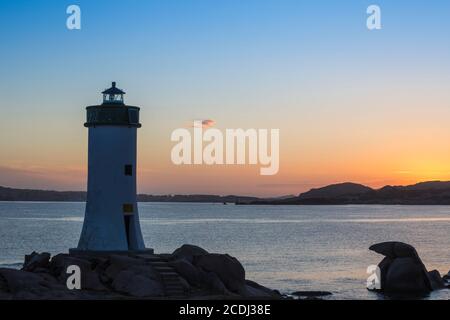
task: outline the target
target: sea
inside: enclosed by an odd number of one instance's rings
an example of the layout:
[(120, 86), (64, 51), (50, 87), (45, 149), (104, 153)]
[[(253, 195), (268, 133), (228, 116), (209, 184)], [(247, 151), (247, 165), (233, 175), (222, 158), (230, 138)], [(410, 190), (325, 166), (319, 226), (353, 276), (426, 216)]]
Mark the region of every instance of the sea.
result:
[[(288, 295), (296, 291), (328, 291), (333, 294), (326, 299), (358, 299), (369, 300), (386, 298), (366, 289), (368, 267), (379, 263), (384, 257), (368, 250), (372, 244), (387, 241), (400, 241), (414, 245), (428, 270), (436, 269), (445, 275), (450, 270), (450, 206), (398, 206), (376, 205), (314, 206), (246, 206), (203, 203), (138, 203), (142, 231), (146, 245), (157, 253), (170, 253), (183, 244), (191, 244), (199, 246), (210, 252), (227, 253), (237, 258), (244, 266), (247, 278)], [(59, 202), (0, 202), (0, 267), (20, 268), (25, 255), (34, 251), (55, 254), (65, 252), (77, 246), (84, 215), (85, 203)], [(422, 299), (450, 299), (449, 289), (434, 292)]]

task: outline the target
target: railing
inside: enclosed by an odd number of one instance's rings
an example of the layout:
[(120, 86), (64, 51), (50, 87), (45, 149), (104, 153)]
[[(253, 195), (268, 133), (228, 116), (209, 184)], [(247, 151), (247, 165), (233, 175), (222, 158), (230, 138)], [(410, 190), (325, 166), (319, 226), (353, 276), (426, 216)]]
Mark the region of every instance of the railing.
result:
[(95, 106), (87, 107), (87, 121), (85, 124), (86, 127), (101, 125), (116, 125), (133, 126), (140, 127), (141, 125), (139, 122), (139, 108), (121, 105), (122, 106), (101, 105), (99, 106)]

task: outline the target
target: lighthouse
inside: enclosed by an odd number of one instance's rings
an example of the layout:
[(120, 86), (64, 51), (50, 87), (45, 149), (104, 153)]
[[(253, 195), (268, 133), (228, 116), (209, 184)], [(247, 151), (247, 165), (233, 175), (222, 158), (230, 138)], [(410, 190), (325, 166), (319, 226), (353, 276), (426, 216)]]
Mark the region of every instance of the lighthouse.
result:
[(137, 206), (136, 181), (137, 129), (141, 127), (139, 120), (139, 107), (125, 105), (124, 100), (125, 92), (116, 87), (116, 83), (112, 81), (112, 87), (102, 92), (103, 104), (86, 107), (87, 119), (84, 126), (88, 128), (88, 169), (87, 198), (84, 222), (77, 249), (71, 251), (119, 252), (139, 251), (146, 250), (141, 231)]

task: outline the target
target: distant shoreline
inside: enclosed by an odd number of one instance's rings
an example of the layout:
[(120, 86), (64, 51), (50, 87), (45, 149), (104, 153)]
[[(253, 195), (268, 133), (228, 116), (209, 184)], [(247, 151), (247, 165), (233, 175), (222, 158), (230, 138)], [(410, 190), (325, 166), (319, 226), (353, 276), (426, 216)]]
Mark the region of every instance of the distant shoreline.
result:
[[(450, 181), (429, 181), (407, 186), (386, 186), (379, 189), (373, 189), (367, 186), (349, 182), (330, 185), (320, 188), (312, 189), (297, 196), (292, 195), (265, 198), (248, 196), (232, 195), (182, 194), (178, 195), (159, 195), (137, 194), (138, 202), (144, 203), (148, 202), (171, 203), (215, 203), (243, 205), (450, 205)], [(9, 188), (0, 186), (0, 202), (86, 202), (87, 193), (83, 191), (59, 191)]]
[[(329, 206), (338, 206), (342, 207), (349, 206), (399, 206), (397, 207), (404, 206), (450, 206), (450, 204), (403, 204), (381, 203), (374, 203), (366, 204), (358, 203), (336, 204), (274, 204), (269, 204), (265, 203), (263, 204), (241, 203), (228, 203), (225, 205), (248, 206), (260, 207), (267, 206), (291, 206), (289, 207), (298, 206), (303, 207), (308, 206), (312, 207)], [(0, 203), (85, 203), (85, 201), (69, 201), (36, 200), (0, 200)], [(219, 202), (195, 201), (147, 201), (143, 202), (138, 200), (138, 204), (145, 203), (174, 204), (209, 204), (220, 205), (223, 204)]]
[[(84, 191), (57, 191), (49, 190), (27, 189), (21, 189), (5, 187), (0, 186), (0, 201), (31, 202), (85, 202), (88, 194)], [(157, 195), (137, 194), (138, 202), (159, 202), (212, 203), (231, 203), (248, 202), (260, 200), (274, 200), (248, 196), (226, 195), (227, 196), (215, 195), (194, 194), (190, 195)]]

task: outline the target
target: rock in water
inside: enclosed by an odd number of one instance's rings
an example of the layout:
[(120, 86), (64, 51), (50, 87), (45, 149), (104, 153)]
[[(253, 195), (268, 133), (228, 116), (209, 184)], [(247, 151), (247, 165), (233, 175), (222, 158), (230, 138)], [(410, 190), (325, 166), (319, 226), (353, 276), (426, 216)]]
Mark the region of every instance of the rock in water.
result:
[(274, 298), (276, 299), (281, 297), (281, 295), (279, 291), (270, 289), (250, 280), (245, 280), (246, 286), (246, 291), (245, 296), (248, 297), (255, 297), (259, 298), (263, 297)]
[(426, 293), (432, 291), (431, 284), (427, 276), (427, 272), (423, 265), (414, 258), (410, 257), (403, 258), (397, 258), (390, 264), (386, 273), (386, 277), (384, 285), (384, 290), (389, 293), (402, 293), (409, 294), (407, 293), (417, 294)]
[(443, 279), (447, 281), (450, 281), (450, 271), (445, 275), (444, 274)]
[(298, 296), (301, 297), (319, 297), (328, 296), (332, 295), (332, 293), (327, 291), (297, 291), (292, 293), (292, 295)]
[(438, 290), (446, 288), (445, 282), (443, 278), (441, 276), (438, 270), (433, 270), (427, 273), (430, 280), (431, 286), (433, 290)]
[(382, 243), (374, 244), (368, 249), (375, 252), (376, 252), (385, 256), (392, 259), (406, 257), (412, 257), (420, 259), (415, 248), (411, 245), (400, 242), (384, 242)]
[(443, 287), (443, 283), (439, 274), (434, 271), (429, 273), (420, 258), (415, 248), (411, 245), (400, 242), (385, 242), (372, 245), (369, 249), (385, 256), (378, 266), (381, 272), (381, 287), (380, 291), (389, 294), (416, 294), (421, 295)]
[(442, 279), (444, 283), (444, 286), (449, 289), (450, 289), (450, 271), (445, 275), (444, 275)]

